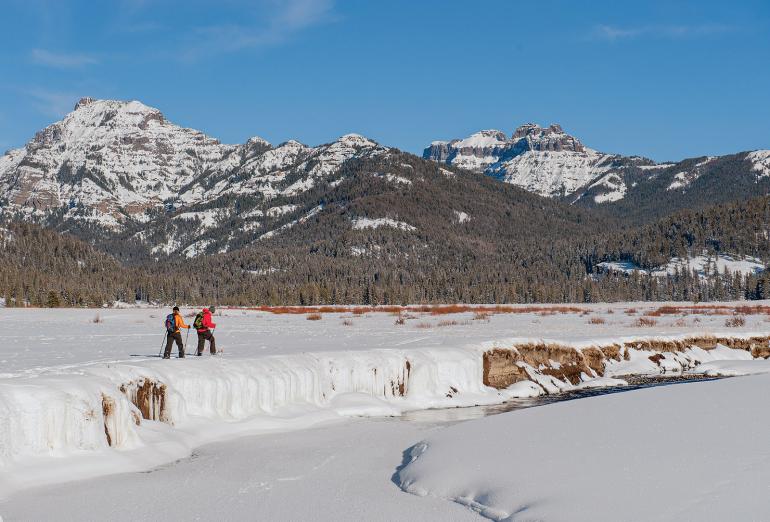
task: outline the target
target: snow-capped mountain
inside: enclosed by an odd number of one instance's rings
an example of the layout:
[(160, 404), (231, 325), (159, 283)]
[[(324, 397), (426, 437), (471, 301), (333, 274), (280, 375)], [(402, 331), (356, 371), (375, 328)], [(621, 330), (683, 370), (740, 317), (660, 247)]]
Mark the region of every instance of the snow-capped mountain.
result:
[[(364, 218), (399, 223), (406, 210), (405, 194), (420, 196), (412, 203), (426, 215), (435, 215), (436, 179), (449, 179), (466, 200), (478, 196), (478, 181), (495, 186), (494, 180), (460, 171), (458, 167), (486, 174), (512, 185), (504, 197), (515, 199), (525, 196), (541, 200), (512, 186), (557, 199), (557, 212), (570, 212), (562, 203), (584, 207), (603, 206), (620, 219), (642, 223), (684, 208), (696, 208), (770, 193), (770, 150), (657, 164), (644, 158), (603, 154), (587, 147), (556, 124), (545, 128), (532, 124), (521, 126), (509, 137), (499, 131), (482, 131), (462, 140), (435, 142), (425, 152), (425, 160), (388, 148), (357, 134), (347, 134), (330, 143), (313, 147), (291, 140), (275, 146), (256, 136), (239, 145), (226, 145), (200, 132), (172, 124), (157, 110), (141, 103), (83, 98), (68, 116), (39, 132), (25, 147), (0, 155), (0, 217), (36, 222), (60, 231), (68, 231), (123, 258), (172, 255), (196, 256), (229, 251), (284, 238), (298, 231), (339, 211), (344, 217), (335, 231), (315, 229), (315, 235), (339, 234)], [(392, 200), (374, 214), (350, 214), (350, 201), (383, 189)], [(474, 214), (462, 208), (452, 208), (450, 213), (436, 220), (475, 226)], [(353, 245), (368, 252), (369, 246)], [(434, 162), (451, 165), (445, 169)], [(393, 230), (409, 230), (404, 225)]]
[(545, 128), (531, 123), (519, 126), (509, 139), (503, 132), (496, 130), (480, 131), (467, 138), (433, 142), (423, 153), (423, 158), (486, 174), (543, 196), (552, 197), (564, 197), (570, 203), (586, 206), (601, 204), (619, 204), (631, 196), (634, 205), (659, 204), (665, 199), (674, 207), (689, 207), (682, 202), (695, 199), (729, 200), (720, 196), (729, 193), (752, 195), (750, 184), (758, 185), (754, 191), (758, 195), (767, 193), (766, 184), (770, 189), (770, 151), (763, 150), (726, 156), (688, 159), (673, 163), (657, 163), (642, 157), (602, 153), (585, 146), (576, 138), (564, 132), (560, 126), (555, 124)]
[[(239, 199), (239, 206), (255, 207), (243, 213), (252, 219), (247, 225), (254, 231), (262, 226), (263, 206), (268, 207), (272, 199), (299, 195), (322, 183), (333, 183), (337, 173), (347, 160), (382, 154), (389, 150), (362, 136), (351, 134), (325, 145), (310, 147), (292, 140), (275, 147), (257, 136), (240, 145), (226, 145), (198, 131), (181, 127), (167, 121), (160, 111), (136, 101), (97, 100), (83, 97), (66, 117), (41, 131), (23, 148), (10, 151), (0, 158), (0, 214), (19, 217), (55, 226), (95, 227), (111, 234), (134, 230), (133, 239), (155, 243), (159, 241), (158, 217), (171, 217), (171, 223), (195, 222), (195, 235), (214, 228), (237, 214), (233, 200)], [(169, 253), (185, 246), (186, 241), (172, 231), (164, 235), (177, 237), (162, 241), (155, 251)]]
[(0, 160), (0, 192), (7, 200), (5, 211), (15, 210), (41, 217), (58, 211), (109, 226), (117, 227), (127, 219), (137, 218), (176, 195), (210, 167), (221, 163), (236, 152), (236, 147), (223, 145), (197, 131), (180, 127), (167, 122), (159, 111), (137, 102), (99, 101), (84, 97), (65, 118), (41, 131), (22, 149), (11, 151)]
[(628, 162), (643, 164), (652, 163), (641, 158), (624, 158), (620, 156), (600, 153), (583, 145), (578, 139), (564, 132), (559, 125), (554, 124), (544, 128), (532, 123), (519, 126), (509, 139), (503, 132), (496, 130), (487, 130), (476, 133), (467, 138), (433, 142), (423, 153), (424, 158), (449, 164), (487, 174), (544, 196), (559, 196), (571, 194), (592, 183), (612, 169)]

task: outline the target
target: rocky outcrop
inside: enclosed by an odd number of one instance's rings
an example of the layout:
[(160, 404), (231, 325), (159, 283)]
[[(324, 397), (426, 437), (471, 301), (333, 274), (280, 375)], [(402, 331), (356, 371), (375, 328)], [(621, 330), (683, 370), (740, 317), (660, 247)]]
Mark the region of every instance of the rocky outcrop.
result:
[(511, 139), (516, 145), (518, 149), (525, 150), (548, 151), (558, 152), (567, 151), (585, 153), (586, 149), (578, 139), (565, 133), (560, 125), (554, 123), (545, 129), (536, 124), (532, 123), (528, 123), (519, 127), (513, 134)]
[(482, 131), (462, 140), (457, 139), (446, 142), (433, 142), (423, 153), (424, 158), (487, 174), (544, 196), (562, 196), (572, 194), (589, 185), (612, 167), (617, 157), (596, 152), (586, 147), (576, 138), (566, 133), (558, 123), (543, 127), (533, 123), (528, 123), (517, 128), (509, 139), (501, 131), (493, 130)]

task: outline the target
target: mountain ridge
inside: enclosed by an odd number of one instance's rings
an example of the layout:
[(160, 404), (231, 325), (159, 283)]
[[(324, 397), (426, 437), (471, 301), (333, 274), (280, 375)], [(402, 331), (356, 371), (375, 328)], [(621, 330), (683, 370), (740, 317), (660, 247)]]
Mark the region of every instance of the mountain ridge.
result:
[[(437, 160), (423, 160), (357, 134), (346, 134), (332, 142), (312, 147), (291, 139), (276, 146), (255, 135), (242, 144), (224, 144), (202, 132), (170, 123), (160, 110), (138, 102), (82, 98), (71, 113), (37, 133), (23, 148), (12, 150), (0, 158), (0, 217), (38, 223), (55, 230), (70, 232), (130, 263), (177, 256), (190, 258), (233, 251), (272, 241), (345, 206), (350, 190), (363, 179), (364, 186), (397, 188), (402, 194), (417, 191), (429, 200), (431, 191), (439, 190), (423, 180), (456, 177), (464, 198), (476, 198), (477, 184), (464, 172), (476, 177), (493, 167), (503, 169), (488, 176), (498, 183), (563, 203), (552, 211), (567, 215), (571, 205), (620, 226), (643, 224), (683, 208), (703, 208), (713, 204), (770, 192), (770, 151), (758, 151), (730, 156), (697, 158), (662, 165), (641, 157), (604, 154), (590, 148), (555, 124), (544, 127), (531, 123), (520, 126), (509, 137), (500, 131), (486, 129), (463, 140), (432, 143)], [(384, 215), (358, 216), (382, 223), (402, 223), (398, 215), (407, 212), (402, 200), (394, 199)], [(465, 208), (455, 208), (464, 223), (475, 218)], [(507, 190), (506, 198), (519, 198), (517, 191)], [(536, 199), (527, 199), (527, 205), (536, 206)], [(329, 200), (344, 201), (335, 207)]]
[[(698, 179), (711, 177), (720, 165), (731, 159), (735, 160), (732, 174), (762, 181), (759, 191), (770, 189), (770, 150), (745, 151), (727, 155), (685, 159), (675, 162), (657, 163), (641, 156), (625, 156), (600, 152), (585, 146), (578, 138), (566, 133), (558, 123), (543, 127), (533, 123), (527, 123), (517, 128), (509, 137), (500, 130), (484, 130), (473, 134), (467, 138), (433, 142), (423, 150), (423, 158), (468, 169), (523, 188), (546, 197), (560, 198), (569, 203), (587, 207), (606, 206), (615, 214), (628, 211), (627, 198), (638, 202), (642, 197), (646, 198), (645, 211), (657, 217), (652, 206), (661, 195), (668, 205), (674, 204), (671, 195), (698, 188)], [(731, 179), (722, 175), (719, 182), (729, 184)]]

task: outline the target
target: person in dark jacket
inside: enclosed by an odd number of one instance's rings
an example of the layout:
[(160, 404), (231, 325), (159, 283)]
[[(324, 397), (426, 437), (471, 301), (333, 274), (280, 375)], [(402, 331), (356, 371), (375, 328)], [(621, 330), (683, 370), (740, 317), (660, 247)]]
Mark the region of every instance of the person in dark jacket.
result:
[(210, 308), (204, 308), (202, 311), (202, 323), (200, 328), (197, 328), (198, 342), (197, 351), (197, 355), (201, 356), (205, 348), (205, 344), (208, 339), (209, 342), (209, 348), (212, 355), (216, 354), (215, 338), (211, 330), (216, 328), (216, 324), (212, 322), (212, 314), (215, 313), (215, 307), (211, 306)]
[(190, 329), (190, 326), (185, 324), (182, 316), (179, 311), (179, 308), (175, 306), (173, 309), (173, 316), (174, 322), (171, 328), (167, 329), (167, 336), (165, 349), (163, 358), (169, 360), (173, 343), (176, 342), (178, 349), (178, 358), (185, 358), (184, 347), (180, 328)]

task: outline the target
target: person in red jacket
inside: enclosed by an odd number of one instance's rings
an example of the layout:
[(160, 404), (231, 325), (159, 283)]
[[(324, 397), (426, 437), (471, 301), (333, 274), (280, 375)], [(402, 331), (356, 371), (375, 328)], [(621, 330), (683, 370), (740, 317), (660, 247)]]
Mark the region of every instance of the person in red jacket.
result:
[(216, 324), (212, 322), (212, 314), (215, 313), (215, 307), (211, 306), (210, 308), (204, 308), (200, 314), (200, 321), (197, 316), (195, 323), (198, 338), (197, 355), (201, 356), (205, 348), (205, 343), (208, 339), (209, 343), (210, 352), (212, 355), (216, 354), (216, 350), (215, 339), (211, 330), (216, 328)]

